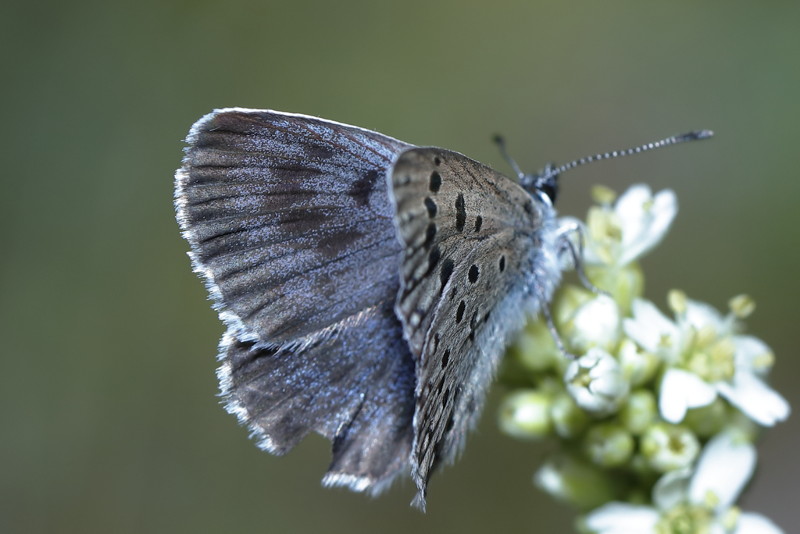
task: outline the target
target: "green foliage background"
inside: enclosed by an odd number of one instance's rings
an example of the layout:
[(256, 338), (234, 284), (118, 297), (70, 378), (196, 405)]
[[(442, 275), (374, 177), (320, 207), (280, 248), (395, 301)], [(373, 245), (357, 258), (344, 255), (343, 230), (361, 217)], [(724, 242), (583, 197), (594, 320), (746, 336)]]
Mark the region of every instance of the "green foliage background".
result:
[[(800, 85), (800, 2), (525, 2), (323, 2), (214, 1), (66, 2), (12, 2), (0, 6), (2, 192), (0, 196), (0, 334), (3, 366), (0, 375), (0, 531), (34, 533), (257, 532), (565, 532), (571, 528), (571, 514), (531, 487), (531, 475), (548, 448), (500, 436), (491, 405), (459, 464), (434, 478), (426, 517), (407, 506), (413, 492), (407, 481), (379, 499), (319, 487), (328, 459), (328, 443), (314, 436), (284, 459), (259, 452), (216, 400), (215, 347), (222, 329), (189, 265), (172, 210), (172, 179), (189, 125), (214, 107), (247, 106), (307, 113), (371, 128), (417, 144), (449, 147), (507, 171), (489, 136), (501, 131), (524, 169), (697, 128), (715, 129), (716, 139), (576, 170), (564, 177), (560, 213), (584, 216), (591, 184), (602, 183), (620, 190), (637, 181), (675, 189), (682, 208), (668, 240), (645, 261), (649, 297), (663, 306), (667, 289), (678, 287), (723, 309), (729, 296), (746, 291), (759, 302), (749, 330), (772, 345), (778, 358), (772, 382), (798, 407), (798, 237)], [(760, 472), (743, 504), (771, 516), (789, 532), (796, 526), (800, 463), (795, 461), (800, 429), (795, 418), (767, 433), (761, 444)]]

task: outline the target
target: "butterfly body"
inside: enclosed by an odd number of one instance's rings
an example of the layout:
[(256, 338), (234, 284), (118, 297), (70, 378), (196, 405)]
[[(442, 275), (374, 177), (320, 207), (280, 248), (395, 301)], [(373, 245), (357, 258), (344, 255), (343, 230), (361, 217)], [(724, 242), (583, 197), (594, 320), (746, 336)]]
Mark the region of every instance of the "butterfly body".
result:
[(220, 384), (228, 409), (249, 427), (263, 449), (283, 455), (312, 430), (333, 441), (333, 460), (322, 482), (377, 494), (399, 474), (410, 472), (419, 490), (415, 503), (424, 508), (428, 479), (439, 464), (454, 461), (479, 415), (487, 388), (510, 336), (550, 298), (559, 280), (559, 229), (550, 195), (534, 187), (525, 188), (495, 171), (454, 151), (417, 147), (371, 131), (313, 117), (270, 111), (230, 108), (206, 115), (191, 130), (183, 164), (176, 174), (176, 208), (183, 235), (189, 241), (194, 269), (203, 277), (227, 330), (220, 344)]

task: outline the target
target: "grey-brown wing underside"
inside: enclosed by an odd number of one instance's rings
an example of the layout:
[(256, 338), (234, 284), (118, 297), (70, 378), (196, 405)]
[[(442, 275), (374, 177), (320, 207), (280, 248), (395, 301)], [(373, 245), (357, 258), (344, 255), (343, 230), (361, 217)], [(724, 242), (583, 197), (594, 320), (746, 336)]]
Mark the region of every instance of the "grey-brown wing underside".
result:
[[(521, 327), (526, 310), (536, 308), (539, 279), (538, 266), (544, 267), (552, 279), (555, 263), (548, 252), (552, 247), (553, 207), (533, 197), (515, 183), (491, 169), (460, 154), (436, 148), (412, 148), (401, 154), (393, 169), (391, 179), (398, 231), (404, 246), (401, 285), (396, 308), (412, 353), (418, 356), (412, 473), (419, 491), (415, 503), (424, 506), (427, 481), (438, 463), (452, 461), (463, 447), (465, 435), (477, 420), (487, 389), (510, 333)], [(558, 275), (546, 284), (544, 298), (549, 298)]]
[(195, 270), (201, 274), (228, 330), (221, 343), (220, 384), (229, 410), (251, 429), (262, 447), (279, 454), (289, 451), (309, 430), (318, 432), (333, 441), (333, 460), (324, 482), (377, 492), (407, 467), (411, 444), (411, 417), (413, 410), (414, 364), (393, 308), (399, 284), (397, 275), (401, 252), (393, 222), (393, 209), (388, 196), (386, 173), (397, 154), (410, 145), (371, 131), (311, 117), (261, 110), (225, 109), (207, 115), (192, 127), (182, 167), (176, 174), (176, 204), (178, 220), (189, 243)]

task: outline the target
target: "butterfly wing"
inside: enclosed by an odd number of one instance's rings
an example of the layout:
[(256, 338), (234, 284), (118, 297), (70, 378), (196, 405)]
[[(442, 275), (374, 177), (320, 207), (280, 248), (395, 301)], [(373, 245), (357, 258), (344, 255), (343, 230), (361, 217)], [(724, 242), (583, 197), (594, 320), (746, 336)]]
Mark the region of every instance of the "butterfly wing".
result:
[(461, 449), (468, 430), (473, 427), (484, 401), (485, 393), (510, 335), (522, 326), (526, 309), (533, 312), (542, 301), (548, 301), (560, 275), (554, 253), (554, 211), (549, 202), (531, 196), (517, 184), (489, 168), (458, 153), (434, 148), (411, 148), (400, 155), (391, 172), (392, 197), (396, 207), (396, 225), (404, 247), (400, 289), (396, 309), (413, 355), (418, 356), (412, 472), (419, 491), (415, 503), (424, 508), (426, 487), (431, 473), (439, 463), (452, 461)]
[(413, 411), (414, 364), (393, 309), (399, 283), (397, 275), (401, 251), (396, 235), (385, 175), (395, 156), (409, 145), (374, 132), (312, 117), (260, 110), (226, 109), (209, 114), (192, 126), (182, 167), (176, 174), (176, 210), (196, 271), (201, 274), (228, 329), (221, 343), (219, 375), (228, 410), (238, 415), (268, 451), (280, 454), (289, 450), (310, 430), (332, 439), (334, 458), (324, 482), (377, 492), (406, 467), (411, 444), (411, 415)]

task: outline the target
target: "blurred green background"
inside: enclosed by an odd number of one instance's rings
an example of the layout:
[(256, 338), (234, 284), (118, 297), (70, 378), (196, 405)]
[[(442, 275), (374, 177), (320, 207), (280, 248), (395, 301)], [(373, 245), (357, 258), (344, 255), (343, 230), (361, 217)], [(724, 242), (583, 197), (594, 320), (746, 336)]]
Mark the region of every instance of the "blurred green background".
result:
[[(5, 532), (456, 532), (568, 532), (573, 515), (531, 486), (531, 476), (548, 447), (513, 440), (498, 433), (494, 411), (500, 388), (460, 462), (433, 479), (427, 516), (407, 507), (413, 492), (408, 480), (377, 500), (319, 486), (329, 458), (329, 444), (315, 435), (283, 459), (258, 451), (216, 399), (215, 348), (222, 329), (189, 265), (173, 214), (172, 179), (189, 125), (214, 107), (247, 106), (305, 113), (371, 128), (416, 144), (446, 146), (507, 171), (489, 136), (502, 131), (514, 156), (525, 169), (698, 128), (715, 129), (715, 139), (583, 168), (564, 176), (559, 213), (584, 216), (591, 184), (604, 183), (620, 191), (638, 180), (677, 191), (682, 210), (666, 242), (645, 260), (648, 296), (663, 307), (666, 291), (676, 286), (723, 309), (731, 295), (747, 291), (760, 306), (748, 326), (778, 354), (772, 383), (798, 407), (798, 272), (800, 73), (800, 4), (796, 2), (393, 2), (165, 1), (134, 2), (5, 2), (0, 9), (3, 105), (0, 286), (3, 369), (0, 378), (1, 455), (0, 531)], [(800, 427), (795, 418), (767, 432), (760, 445), (760, 470), (742, 506), (768, 515), (791, 533), (798, 521)]]

